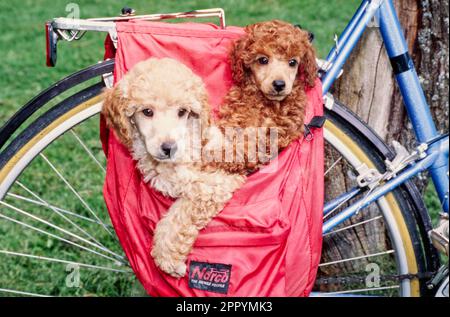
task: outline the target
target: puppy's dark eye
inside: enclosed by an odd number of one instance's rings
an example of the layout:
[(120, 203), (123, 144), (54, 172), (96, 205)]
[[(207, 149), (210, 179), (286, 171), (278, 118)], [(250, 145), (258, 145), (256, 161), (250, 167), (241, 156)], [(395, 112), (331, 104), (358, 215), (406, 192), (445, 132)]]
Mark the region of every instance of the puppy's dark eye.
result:
[(145, 109), (141, 112), (147, 117), (153, 117), (154, 114), (152, 110), (150, 109)]
[(178, 115), (180, 118), (184, 117), (187, 113), (188, 112), (187, 109), (183, 108), (181, 108), (180, 110), (179, 108)]
[(266, 57), (259, 57), (261, 58), (257, 58), (259, 59), (257, 60), (260, 65), (265, 65), (269, 63), (269, 59)]
[(296, 67), (298, 64), (297, 60), (293, 59), (291, 59), (290, 61), (289, 59), (289, 63), (288, 61), (290, 67)]

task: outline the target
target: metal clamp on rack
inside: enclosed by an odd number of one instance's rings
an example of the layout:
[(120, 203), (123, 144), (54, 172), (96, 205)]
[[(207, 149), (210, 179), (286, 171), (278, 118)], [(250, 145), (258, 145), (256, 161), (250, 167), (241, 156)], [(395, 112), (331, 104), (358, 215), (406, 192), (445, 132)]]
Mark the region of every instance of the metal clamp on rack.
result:
[(163, 14), (138, 15), (128, 14), (124, 14), (119, 17), (113, 17), (86, 19), (58, 18), (51, 20), (46, 23), (46, 61), (48, 67), (55, 67), (57, 60), (57, 41), (64, 40), (69, 42), (81, 39), (87, 31), (104, 32), (108, 33), (115, 44), (117, 43), (116, 22), (137, 20), (150, 21), (157, 21), (170, 19), (207, 18), (215, 17), (219, 18), (220, 26), (222, 29), (226, 29), (225, 11), (220, 8), (197, 10), (193, 11)]

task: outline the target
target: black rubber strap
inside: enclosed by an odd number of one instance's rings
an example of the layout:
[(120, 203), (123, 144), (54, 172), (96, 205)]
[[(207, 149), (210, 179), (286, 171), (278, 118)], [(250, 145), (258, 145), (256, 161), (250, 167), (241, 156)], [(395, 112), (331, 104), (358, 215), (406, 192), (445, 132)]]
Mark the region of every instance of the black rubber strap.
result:
[(410, 70), (413, 69), (413, 62), (408, 52), (407, 53), (391, 58), (390, 57), (391, 64), (393, 68), (394, 74), (397, 75)]
[(326, 119), (326, 117), (324, 116), (314, 116), (308, 124), (305, 124), (305, 130), (304, 134), (305, 138), (312, 134), (311, 129), (316, 128), (321, 128), (324, 126)]

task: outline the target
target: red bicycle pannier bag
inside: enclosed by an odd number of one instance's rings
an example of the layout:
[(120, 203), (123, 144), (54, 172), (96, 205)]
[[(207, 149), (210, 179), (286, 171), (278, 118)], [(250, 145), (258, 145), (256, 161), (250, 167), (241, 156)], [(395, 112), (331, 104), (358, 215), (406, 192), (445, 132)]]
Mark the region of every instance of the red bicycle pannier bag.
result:
[[(152, 243), (152, 233), (158, 221), (174, 201), (154, 190), (144, 182), (128, 151), (102, 122), (101, 136), (107, 159), (107, 171), (104, 189), (104, 195), (113, 225), (128, 259), (139, 280), (150, 296), (308, 296), (313, 286), (321, 254), (323, 201), (324, 197), (323, 170), (323, 135), (321, 129), (314, 129), (312, 138), (302, 138), (294, 142), (267, 166), (250, 176), (242, 188), (236, 192), (224, 209), (200, 234), (188, 259), (188, 271), (183, 279), (175, 279), (162, 272), (156, 267), (150, 254)], [(185, 23), (175, 24), (139, 21), (117, 23), (118, 39), (114, 73), (116, 82), (139, 61), (152, 57), (169, 57), (180, 61), (189, 67), (205, 81), (213, 109), (217, 109), (232, 84), (231, 73), (228, 56), (231, 44), (243, 34), (243, 29), (236, 27), (229, 27), (224, 30), (212, 24)], [(316, 86), (308, 91), (308, 104), (305, 122), (323, 114), (323, 105), (321, 83), (317, 80)], [(112, 56), (112, 52), (108, 51), (106, 56)]]

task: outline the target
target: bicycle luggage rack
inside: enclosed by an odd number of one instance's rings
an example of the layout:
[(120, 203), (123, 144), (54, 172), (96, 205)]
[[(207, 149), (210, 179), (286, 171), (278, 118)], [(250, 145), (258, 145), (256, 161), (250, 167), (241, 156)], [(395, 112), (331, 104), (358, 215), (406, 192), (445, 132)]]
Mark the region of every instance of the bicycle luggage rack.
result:
[(116, 22), (137, 20), (156, 21), (171, 19), (206, 18), (215, 17), (219, 18), (221, 28), (225, 30), (226, 26), (225, 13), (223, 9), (219, 8), (212, 8), (214, 9), (197, 10), (185, 12), (162, 14), (138, 15), (125, 15), (118, 17), (84, 19), (62, 18), (56, 18), (46, 23), (46, 63), (48, 67), (55, 67), (57, 60), (57, 41), (64, 40), (69, 42), (81, 39), (87, 31), (104, 32), (109, 34), (115, 46), (117, 42)]

